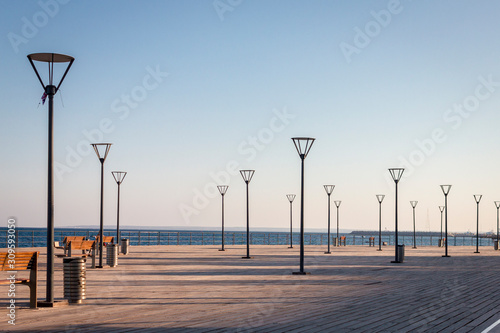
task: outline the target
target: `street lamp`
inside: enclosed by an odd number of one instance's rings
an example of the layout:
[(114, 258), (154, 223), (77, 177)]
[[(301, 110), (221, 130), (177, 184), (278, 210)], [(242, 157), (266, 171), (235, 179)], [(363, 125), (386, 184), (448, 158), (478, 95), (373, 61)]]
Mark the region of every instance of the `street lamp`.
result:
[(476, 251), (473, 253), (480, 253), (479, 250), (479, 204), (482, 197), (482, 195), (474, 195), (474, 198), (476, 202), (477, 206), (477, 223), (476, 242)]
[(224, 244), (225, 246), (224, 229), (224, 196), (227, 191), (228, 187), (227, 185), (219, 185), (221, 186), (217, 186), (222, 198), (222, 222), (221, 241), (222, 247), (218, 250), (221, 251), (225, 251)]
[(495, 205), (497, 209), (497, 243), (496, 250), (500, 249), (499, 248), (499, 213), (500, 205), (500, 201), (494, 201)]
[(447, 218), (447, 197), (451, 188), (452, 185), (440, 185), (441, 188), (445, 196), (445, 255), (442, 257), (450, 257), (448, 254), (448, 237)]
[(251, 259), (250, 255), (250, 251), (249, 247), (250, 243), (249, 230), (249, 183), (251, 180), (255, 171), (256, 170), (240, 170), (240, 175), (241, 173), (242, 177), (246, 184), (246, 196), (247, 226), (247, 256), (241, 258), (245, 259)]
[(293, 201), (296, 196), (295, 194), (290, 194), (286, 195), (290, 203), (290, 246), (287, 248), (293, 248), (293, 239), (292, 222), (292, 205)]
[(337, 236), (336, 245), (337, 247), (340, 246), (339, 229), (339, 209), (341, 202), (340, 200), (335, 200), (334, 203), (337, 209)]
[[(54, 277), (54, 195), (53, 190), (54, 186), (53, 177), (53, 115), (54, 111), (53, 104), (53, 97), (57, 92), (74, 61), (73, 57), (65, 55), (52, 53), (35, 53), (27, 56), (27, 57), (35, 72), (44, 90), (42, 98), (44, 103), (47, 96), (49, 100), (48, 109), (48, 171), (47, 194), (47, 248), (46, 291), (46, 301), (37, 303), (40, 306), (54, 306), (53, 275)], [(68, 63), (67, 67), (57, 87), (54, 84), (53, 78), (54, 70), (54, 63)], [(48, 63), (48, 70), (49, 80), (47, 85), (45, 85), (33, 61)]]
[(381, 245), (382, 247), (381, 234), (381, 206), (382, 202), (385, 197), (385, 195), (384, 195), (378, 194), (380, 195), (376, 195), (376, 197), (379, 203), (379, 247), (378, 251), (382, 251)]
[(327, 252), (324, 253), (327, 254), (331, 254), (330, 249), (330, 237), (331, 239), (330, 232), (330, 202), (331, 194), (333, 191), (335, 187), (335, 185), (324, 185), (324, 188), (328, 196), (328, 248)]
[(120, 186), (124, 179), (127, 173), (128, 172), (118, 171), (112, 171), (113, 178), (114, 178), (118, 186), (117, 207), (117, 228), (116, 233), (118, 249), (118, 255), (120, 252), (120, 244), (121, 238), (119, 226), (119, 222), (120, 204)]
[(395, 260), (390, 262), (395, 263), (402, 263), (404, 258), (400, 258), (398, 251), (398, 245), (399, 247), (398, 240), (398, 184), (403, 174), (405, 169), (403, 168), (390, 168), (389, 171), (395, 183)]
[(416, 249), (416, 232), (415, 215), (415, 208), (418, 202), (419, 201), (410, 201), (410, 203), (413, 209), (413, 244), (413, 249)]
[(304, 271), (304, 161), (308, 154), (315, 140), (314, 138), (302, 137), (296, 137), (292, 139), (301, 160), (301, 196), (300, 233), (300, 268), (299, 272), (294, 272), (291, 274), (298, 275), (302, 275), (309, 274)]
[(439, 206), (439, 208), (441, 215), (441, 230), (439, 243), (439, 247), (442, 247), (443, 245), (443, 212), (445, 207), (443, 206)]
[(95, 143), (90, 145), (92, 145), (96, 153), (101, 164), (101, 184), (100, 207), (100, 219), (99, 242), (99, 264), (96, 268), (103, 268), (102, 260), (103, 258), (103, 226), (104, 228), (103, 219), (103, 193), (104, 171), (104, 163), (107, 156), (110, 148), (112, 144), (110, 143)]

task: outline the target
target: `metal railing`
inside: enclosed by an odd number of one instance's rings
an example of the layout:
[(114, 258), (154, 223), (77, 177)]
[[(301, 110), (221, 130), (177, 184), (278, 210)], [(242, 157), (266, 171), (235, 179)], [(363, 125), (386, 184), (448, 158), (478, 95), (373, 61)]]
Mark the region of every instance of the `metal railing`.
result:
[[(120, 237), (129, 239), (131, 246), (166, 245), (221, 245), (221, 232), (183, 231), (151, 231), (123, 230)], [(46, 235), (44, 229), (16, 229), (16, 247), (46, 247)], [(290, 243), (290, 234), (285, 232), (250, 232), (250, 241), (251, 245), (286, 245)], [(54, 235), (54, 240), (62, 242), (65, 236), (83, 236), (89, 239), (94, 239), (99, 234), (98, 230), (57, 229)], [(246, 232), (225, 232), (225, 245), (246, 245)], [(306, 233), (304, 239), (305, 245), (325, 245), (329, 242), (326, 233)], [(448, 246), (475, 246), (476, 236), (470, 236), (456, 236), (449, 237)], [(343, 234), (346, 238), (346, 245), (368, 245), (370, 236), (360, 235)], [(416, 236), (417, 246), (438, 246), (439, 237), (431, 236)], [(0, 246), (7, 246), (7, 229), (0, 229)], [(399, 235), (399, 244), (413, 245), (413, 237)], [(480, 246), (493, 246), (494, 239), (487, 237), (480, 237)], [(392, 235), (382, 236), (381, 241), (390, 246), (394, 246), (394, 239)], [(116, 236), (116, 231), (104, 230), (104, 236)], [(293, 237), (293, 243), (299, 245), (300, 236), (297, 232)], [(378, 236), (374, 232), (375, 246), (378, 246)], [(333, 244), (334, 235), (331, 235), (331, 241)]]

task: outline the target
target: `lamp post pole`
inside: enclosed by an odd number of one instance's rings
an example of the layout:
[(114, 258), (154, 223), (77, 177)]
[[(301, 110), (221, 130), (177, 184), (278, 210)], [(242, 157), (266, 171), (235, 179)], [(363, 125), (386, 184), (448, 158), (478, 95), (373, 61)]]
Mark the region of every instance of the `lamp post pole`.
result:
[(120, 252), (120, 246), (121, 238), (119, 225), (120, 209), (120, 186), (124, 179), (127, 173), (128, 172), (118, 171), (113, 171), (112, 174), (116, 182), (118, 187), (117, 208), (117, 228), (116, 233), (117, 241), (116, 241), (118, 248), (118, 255)]
[(293, 239), (292, 222), (292, 204), (294, 199), (296, 195), (294, 194), (288, 194), (287, 197), (290, 203), (290, 246), (287, 248), (293, 248)]
[(448, 254), (448, 237), (447, 218), (447, 197), (451, 188), (452, 185), (440, 185), (441, 188), (445, 196), (445, 255), (441, 257), (450, 257)]
[[(38, 302), (38, 306), (54, 306), (54, 292), (53, 287), (54, 277), (54, 194), (53, 190), (54, 186), (53, 175), (53, 115), (54, 111), (53, 102), (53, 97), (57, 92), (74, 61), (73, 57), (65, 55), (52, 53), (35, 53), (27, 56), (27, 57), (39, 80), (44, 90), (42, 98), (43, 102), (47, 96), (49, 100), (48, 107), (48, 156), (47, 191), (47, 258), (46, 281), (46, 300)], [(53, 83), (54, 63), (69, 63), (57, 87)], [(48, 63), (48, 68), (49, 80), (47, 85), (45, 85), (35, 65), (34, 61)]]
[(398, 245), (399, 247), (398, 240), (398, 184), (404, 172), (404, 168), (390, 168), (389, 171), (395, 183), (395, 260), (390, 262), (395, 263), (402, 263), (402, 258), (399, 258), (398, 251)]
[(103, 268), (103, 230), (104, 226), (103, 219), (103, 197), (104, 191), (103, 187), (104, 177), (104, 163), (107, 157), (110, 148), (112, 144), (110, 143), (95, 143), (90, 145), (92, 145), (96, 153), (101, 164), (101, 176), (100, 199), (100, 219), (99, 242), (99, 264), (96, 268)]
[(416, 249), (416, 231), (415, 214), (415, 209), (418, 202), (419, 201), (410, 201), (411, 207), (412, 205), (413, 213), (413, 245), (413, 249)]
[(382, 247), (381, 249), (382, 244), (381, 237), (382, 237), (381, 230), (381, 208), (382, 202), (385, 196), (380, 194), (376, 196), (379, 203), (379, 247), (378, 251), (382, 251)]
[(337, 247), (341, 246), (340, 245), (339, 230), (339, 209), (341, 202), (340, 200), (335, 200), (334, 203), (336, 207), (337, 230)]
[(225, 244), (224, 225), (224, 198), (226, 191), (227, 193), (228, 186), (226, 185), (219, 185), (221, 186), (217, 186), (222, 198), (222, 221), (221, 240), (221, 249), (218, 250), (221, 251), (225, 251), (225, 247), (224, 249)]
[(474, 198), (476, 202), (477, 206), (477, 222), (476, 241), (476, 251), (473, 253), (480, 253), (479, 250), (479, 204), (482, 197), (482, 195), (474, 195)]
[(250, 249), (249, 222), (249, 183), (251, 180), (255, 171), (256, 170), (240, 170), (240, 175), (241, 173), (242, 177), (246, 184), (246, 214), (247, 218), (246, 222), (247, 232), (246, 238), (247, 242), (247, 253), (245, 257), (241, 257), (244, 259), (251, 259), (250, 254)]
[(443, 212), (445, 207), (443, 206), (439, 206), (440, 213), (441, 217), (441, 229), (439, 243), (439, 247), (442, 247), (443, 245)]
[(330, 209), (331, 193), (333, 192), (335, 185), (324, 185), (324, 188), (327, 194), (328, 198), (328, 247), (327, 252), (324, 253), (327, 254), (331, 254), (330, 249), (330, 238), (331, 240), (330, 231)]
[(499, 237), (499, 228), (500, 230), (499, 221), (499, 217), (500, 201), (494, 201), (497, 211), (497, 251), (500, 248), (499, 243), (500, 238)]
[(314, 138), (302, 137), (296, 137), (292, 139), (301, 160), (301, 196), (300, 233), (300, 268), (299, 272), (294, 272), (291, 274), (298, 275), (302, 275), (309, 274), (304, 271), (304, 161), (308, 154), (315, 140)]

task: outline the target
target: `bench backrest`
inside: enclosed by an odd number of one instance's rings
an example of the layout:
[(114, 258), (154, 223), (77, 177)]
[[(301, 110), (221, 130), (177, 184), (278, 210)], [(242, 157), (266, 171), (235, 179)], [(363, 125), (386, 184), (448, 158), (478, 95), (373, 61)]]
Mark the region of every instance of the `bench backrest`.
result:
[[(114, 243), (114, 237), (112, 236), (103, 236), (103, 243)], [(96, 236), (96, 242), (99, 243), (99, 236)]]
[(10, 254), (6, 252), (0, 252), (0, 271), (9, 271), (26, 270), (38, 267), (37, 266), (39, 252), (17, 252), (14, 254)]
[(65, 236), (63, 242), (64, 244), (68, 244), (71, 241), (83, 241), (85, 240), (85, 236)]
[(90, 250), (92, 249), (95, 242), (96, 241), (85, 240), (83, 241), (70, 241), (68, 245), (69, 248), (70, 246), (72, 250)]

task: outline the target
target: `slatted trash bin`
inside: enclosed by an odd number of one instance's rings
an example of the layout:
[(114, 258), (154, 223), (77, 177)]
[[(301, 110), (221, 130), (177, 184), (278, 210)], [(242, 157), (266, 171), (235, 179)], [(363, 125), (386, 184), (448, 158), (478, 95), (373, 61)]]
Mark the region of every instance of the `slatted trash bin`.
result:
[(122, 238), (121, 241), (121, 253), (125, 255), (128, 255), (129, 251), (129, 239)]
[(498, 250), (499, 248), (499, 243), (496, 239), (494, 242), (494, 250)]
[(398, 245), (397, 248), (397, 258), (398, 262), (403, 263), (405, 258), (405, 245)]
[(332, 239), (332, 244), (333, 242), (332, 246), (334, 247), (338, 247), (339, 245), (338, 246), (339, 242), (339, 239), (335, 237), (335, 238)]
[(86, 297), (86, 259), (82, 257), (68, 257), (63, 259), (64, 288), (64, 298), (68, 300), (69, 303), (75, 303), (80, 304)]
[(116, 244), (107, 244), (106, 248), (106, 252), (107, 256), (106, 255), (107, 261), (107, 265), (112, 267), (116, 267), (118, 264), (118, 245)]

